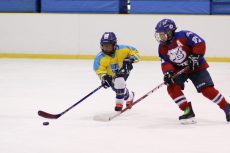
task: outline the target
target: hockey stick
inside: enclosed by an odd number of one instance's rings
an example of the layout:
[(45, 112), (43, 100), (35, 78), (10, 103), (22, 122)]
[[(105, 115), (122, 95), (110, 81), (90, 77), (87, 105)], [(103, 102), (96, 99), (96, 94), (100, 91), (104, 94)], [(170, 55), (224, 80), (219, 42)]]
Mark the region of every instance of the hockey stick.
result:
[[(160, 84), (150, 91), (135, 101), (134, 101), (132, 105), (123, 109), (122, 111), (115, 114), (116, 115), (109, 116), (105, 118), (102, 119), (101, 117), (102, 122), (103, 121), (109, 121), (115, 118), (125, 112), (129, 109), (136, 104), (141, 101), (152, 93), (159, 89), (166, 84), (164, 82)], [(189, 69), (189, 67), (185, 67), (185, 68), (179, 71), (175, 74), (171, 77), (174, 78), (175, 78)], [(99, 120), (101, 119), (96, 119)]]
[(57, 114), (52, 114), (39, 110), (38, 113), (39, 116), (50, 119), (57, 119), (70, 110), (80, 103), (87, 98), (100, 89), (102, 86), (100, 86), (98, 87), (90, 93), (74, 104), (61, 113)]

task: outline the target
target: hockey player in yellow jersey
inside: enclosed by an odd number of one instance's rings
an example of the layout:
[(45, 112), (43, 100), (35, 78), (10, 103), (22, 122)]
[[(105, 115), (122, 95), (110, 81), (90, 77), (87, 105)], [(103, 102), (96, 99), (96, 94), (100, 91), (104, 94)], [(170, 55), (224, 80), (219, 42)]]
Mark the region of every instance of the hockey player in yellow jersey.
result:
[(134, 97), (134, 92), (130, 91), (126, 88), (126, 81), (129, 75), (131, 70), (133, 69), (133, 65), (131, 64), (138, 62), (140, 58), (138, 50), (131, 46), (127, 45), (121, 45), (117, 44), (117, 40), (116, 35), (112, 32), (105, 32), (102, 36), (100, 43), (101, 49), (101, 50), (95, 58), (94, 61), (94, 70), (99, 77), (101, 81), (101, 84), (105, 89), (111, 87), (112, 89), (116, 94), (116, 98), (115, 103), (116, 101), (115, 111), (120, 111), (122, 110), (124, 101), (126, 101), (126, 107), (131, 107)]

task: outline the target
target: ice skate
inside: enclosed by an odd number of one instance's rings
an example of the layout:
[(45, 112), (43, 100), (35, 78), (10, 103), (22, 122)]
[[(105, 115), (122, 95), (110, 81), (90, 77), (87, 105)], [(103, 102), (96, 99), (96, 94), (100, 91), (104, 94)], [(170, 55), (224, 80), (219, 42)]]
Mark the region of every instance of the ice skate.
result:
[(132, 107), (133, 102), (135, 94), (133, 93), (135, 92), (132, 92), (133, 96), (134, 97), (130, 100), (126, 101), (126, 107), (129, 107), (130, 110)]
[(123, 107), (123, 105), (121, 104), (116, 104), (115, 109), (115, 111), (121, 111)]
[(187, 107), (184, 111), (184, 114), (179, 117), (179, 119), (182, 125), (183, 124), (195, 124), (196, 122), (194, 116), (195, 118), (195, 115), (192, 108), (191, 102), (190, 101), (188, 108)]

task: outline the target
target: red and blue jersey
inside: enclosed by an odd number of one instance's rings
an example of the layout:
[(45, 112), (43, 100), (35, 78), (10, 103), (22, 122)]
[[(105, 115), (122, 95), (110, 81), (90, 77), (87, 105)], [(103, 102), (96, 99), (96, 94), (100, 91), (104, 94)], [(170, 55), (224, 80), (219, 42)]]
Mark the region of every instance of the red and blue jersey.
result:
[(199, 61), (200, 65), (195, 71), (197, 71), (208, 68), (209, 67), (205, 59), (204, 58), (206, 47), (205, 41), (201, 37), (194, 33), (190, 31), (188, 31), (182, 30), (184, 31), (175, 32), (174, 38), (172, 39), (170, 44), (160, 44), (159, 46), (158, 53), (159, 51), (159, 56), (161, 59), (162, 65), (161, 63), (163, 73), (170, 71), (177, 71), (187, 66), (188, 66), (188, 56), (192, 54), (199, 55), (200, 55)]

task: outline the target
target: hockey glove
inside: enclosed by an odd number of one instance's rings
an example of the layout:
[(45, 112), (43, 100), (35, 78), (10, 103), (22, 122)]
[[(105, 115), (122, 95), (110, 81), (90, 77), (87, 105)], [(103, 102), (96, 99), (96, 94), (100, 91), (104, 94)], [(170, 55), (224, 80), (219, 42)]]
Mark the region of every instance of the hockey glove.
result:
[(134, 59), (132, 58), (125, 58), (123, 61), (123, 69), (126, 70), (124, 71), (128, 73), (133, 69), (133, 65), (132, 64), (134, 63)]
[(173, 71), (169, 71), (169, 72), (164, 73), (164, 82), (166, 86), (167, 84), (167, 86), (173, 83), (174, 83), (174, 79), (172, 77), (175, 73)]
[(106, 75), (102, 77), (101, 82), (101, 84), (105, 89), (110, 87), (112, 85), (112, 81), (113, 79), (111, 78), (113, 77), (107, 74)]
[(199, 55), (196, 55), (192, 54), (188, 56), (188, 64), (190, 69), (193, 70), (194, 70), (199, 67), (200, 63), (199, 65)]

